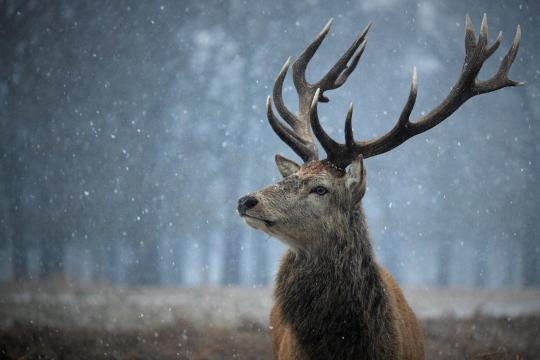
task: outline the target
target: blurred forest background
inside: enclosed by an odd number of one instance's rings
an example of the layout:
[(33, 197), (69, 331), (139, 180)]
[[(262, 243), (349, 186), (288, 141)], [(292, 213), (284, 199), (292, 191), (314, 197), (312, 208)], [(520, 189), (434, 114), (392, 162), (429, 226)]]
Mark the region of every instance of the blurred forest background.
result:
[[(286, 57), (297, 56), (330, 18), (335, 17), (334, 27), (308, 69), (308, 77), (318, 78), (342, 53), (360, 29), (373, 20), (368, 47), (355, 73), (341, 90), (327, 93), (332, 102), (319, 106), (322, 123), (338, 140), (343, 138), (342, 128), (348, 102), (355, 102), (354, 126), (358, 138), (367, 139), (383, 133), (393, 125), (407, 97), (413, 65), (419, 73), (419, 96), (414, 116), (433, 108), (448, 92), (464, 64), (464, 14), (470, 14), (478, 34), (482, 14), (487, 12), (491, 41), (501, 29), (504, 43), (479, 76), (485, 78), (496, 70), (520, 23), (523, 31), (521, 47), (510, 77), (528, 82), (524, 87), (503, 90), (472, 99), (452, 117), (428, 133), (414, 138), (394, 151), (367, 161), (369, 187), (364, 203), (377, 255), (403, 285), (410, 287), (522, 288), (540, 285), (540, 125), (539, 76), (540, 3), (535, 1), (402, 1), (396, 0), (322, 1), (106, 1), (0, 1), (0, 281), (64, 277), (73, 281), (137, 284), (269, 285), (285, 247), (244, 225), (235, 213), (237, 198), (279, 178), (272, 158), (276, 152), (298, 160), (272, 131), (265, 118), (264, 102)], [(285, 100), (294, 109), (297, 101), (291, 78), (286, 79)]]

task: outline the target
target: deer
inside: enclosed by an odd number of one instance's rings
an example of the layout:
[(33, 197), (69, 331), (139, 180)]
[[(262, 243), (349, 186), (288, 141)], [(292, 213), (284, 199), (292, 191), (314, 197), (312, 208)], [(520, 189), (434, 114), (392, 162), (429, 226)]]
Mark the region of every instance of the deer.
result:
[[(275, 162), (282, 177), (277, 183), (241, 197), (236, 210), (247, 225), (281, 241), (287, 246), (275, 280), (274, 303), (270, 316), (272, 343), (274, 359), (424, 359), (424, 343), (419, 323), (397, 283), (388, 271), (376, 261), (361, 201), (366, 191), (366, 171), (364, 160), (390, 151), (409, 139), (434, 127), (449, 117), (471, 97), (522, 84), (507, 77), (518, 51), (522, 31), (518, 25), (511, 47), (504, 56), (496, 73), (487, 80), (478, 80), (477, 76), (484, 63), (501, 45), (502, 33), (489, 46), (487, 18), (484, 14), (477, 39), (470, 17), (466, 15), (465, 34), (465, 58), (461, 73), (446, 97), (434, 109), (415, 119), (410, 118), (417, 96), (417, 76), (415, 67), (408, 97), (395, 125), (382, 136), (364, 141), (354, 140), (352, 124), (353, 107), (351, 102), (345, 118), (344, 143), (335, 142), (322, 127), (317, 114), (318, 104), (330, 102), (325, 92), (341, 87), (357, 66), (366, 46), (371, 22), (360, 32), (346, 51), (319, 81), (311, 83), (306, 80), (306, 68), (330, 30), (332, 18), (292, 65), (293, 83), (299, 98), (299, 111), (295, 114), (287, 108), (283, 99), (283, 84), (291, 64), (290, 57), (278, 73), (272, 92), (266, 102), (266, 114), (272, 130), (304, 161), (301, 165), (280, 155), (275, 155)], [(325, 159), (319, 159), (316, 139), (327, 154)], [(274, 106), (282, 119), (274, 115)]]

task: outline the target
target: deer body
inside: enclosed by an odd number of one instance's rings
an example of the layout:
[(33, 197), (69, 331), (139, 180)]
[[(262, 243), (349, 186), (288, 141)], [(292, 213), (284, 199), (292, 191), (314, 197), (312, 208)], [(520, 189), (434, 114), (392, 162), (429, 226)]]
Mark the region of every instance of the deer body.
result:
[(329, 240), (337, 246), (324, 249), (325, 254), (318, 254), (315, 261), (310, 255), (288, 251), (284, 257), (277, 277), (275, 295), (276, 303), (272, 311), (271, 320), (274, 353), (277, 359), (419, 359), (424, 358), (422, 336), (414, 314), (407, 304), (398, 286), (388, 272), (375, 262), (361, 209), (351, 220), (349, 230)]
[[(281, 181), (240, 198), (237, 211), (248, 225), (280, 240), (290, 247), (282, 261), (276, 282), (275, 301), (271, 316), (273, 346), (275, 358), (280, 360), (297, 359), (371, 359), (424, 359), (423, 341), (417, 320), (394, 279), (375, 260), (361, 204), (366, 188), (366, 174), (363, 159), (390, 151), (408, 139), (435, 126), (447, 118), (472, 96), (521, 84), (508, 78), (507, 74), (518, 50), (520, 39), (519, 26), (511, 48), (504, 57), (496, 74), (488, 80), (480, 81), (476, 79), (482, 65), (495, 51), (500, 44), (500, 34), (490, 47), (487, 43), (487, 21), (484, 15), (478, 40), (467, 15), (465, 43), (466, 56), (461, 75), (447, 97), (431, 111), (411, 122), (410, 117), (416, 100), (417, 88), (416, 71), (414, 71), (409, 96), (396, 124), (389, 132), (378, 138), (366, 141), (356, 141), (353, 136), (351, 104), (345, 120), (345, 143), (341, 144), (332, 139), (322, 128), (317, 115), (317, 103), (330, 101), (323, 92), (341, 87), (356, 67), (366, 45), (369, 25), (358, 35), (351, 46), (321, 80), (312, 84), (305, 79), (306, 67), (330, 29), (331, 20), (293, 64), (293, 81), (299, 97), (299, 114), (292, 113), (283, 103), (282, 88), (291, 60), (287, 61), (278, 75), (273, 90), (273, 103), (286, 124), (274, 115), (271, 98), (266, 99), (267, 116), (272, 128), (305, 162), (302, 166), (277, 154), (275, 163), (283, 177)], [(315, 136), (326, 152), (328, 158), (319, 160)]]

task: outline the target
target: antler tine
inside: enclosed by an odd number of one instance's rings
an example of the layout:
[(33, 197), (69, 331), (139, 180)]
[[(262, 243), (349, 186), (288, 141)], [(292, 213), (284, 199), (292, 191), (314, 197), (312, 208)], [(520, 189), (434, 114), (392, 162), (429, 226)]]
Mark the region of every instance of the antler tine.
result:
[(316, 146), (313, 142), (300, 137), (300, 136), (290, 129), (282, 124), (275, 116), (272, 109), (271, 101), (271, 97), (267, 97), (266, 105), (267, 117), (272, 128), (276, 134), (302, 158), (304, 162), (307, 162), (318, 159), (318, 156)]
[(343, 145), (340, 144), (335, 141), (325, 132), (320, 123), (318, 117), (317, 109), (317, 105), (321, 90), (322, 89), (318, 88), (315, 93), (310, 106), (309, 116), (311, 125), (313, 132), (324, 149), (327, 154), (327, 159), (331, 161), (338, 158), (338, 154), (342, 152)]
[(275, 82), (273, 90), (273, 97), (276, 108), (281, 116), (290, 126), (294, 128), (298, 125), (298, 118), (285, 106), (282, 95), (283, 83), (288, 71), (291, 61), (291, 57), (289, 57), (283, 66), (278, 75)]
[(313, 87), (305, 80), (305, 74), (307, 66), (309, 62), (312, 58), (318, 49), (324, 39), (330, 30), (333, 21), (332, 17), (317, 36), (306, 48), (298, 58), (293, 65), (293, 81), (296, 88), (299, 92), (304, 91), (308, 88)]
[(497, 50), (500, 45), (502, 38), (502, 31), (499, 31), (499, 32), (495, 40), (491, 46), (486, 50), (486, 58), (488, 58)]
[[(334, 65), (330, 70), (315, 86), (321, 89), (322, 92), (337, 88), (343, 84), (351, 73), (353, 72), (357, 65), (359, 60), (363, 53), (367, 44), (367, 34), (372, 25), (371, 21), (358, 35), (355, 39), (352, 44)], [(347, 64), (352, 57), (353, 59), (348, 67)]]
[[(511, 46), (505, 55), (495, 75), (493, 75), (490, 79), (483, 81), (478, 81), (474, 87), (475, 94), (481, 94), (494, 91), (503, 88), (503, 87), (524, 85), (524, 82), (515, 81), (508, 78), (508, 73), (513, 63), (518, 52), (521, 38), (521, 29), (519, 25), (517, 27), (515, 36)], [(499, 45), (502, 35), (501, 32), (490, 49), (488, 49), (486, 59), (493, 54)]]
[(498, 90), (505, 87), (521, 85), (522, 83), (508, 79), (508, 72), (517, 55), (521, 37), (521, 29), (518, 25), (512, 45), (504, 57), (497, 72), (490, 79), (483, 81), (477, 80), (477, 76), (484, 63), (499, 47), (501, 40), (500, 32), (491, 46), (488, 46), (488, 31), (487, 18), (484, 14), (480, 28), (480, 33), (477, 41), (470, 17), (466, 15), (465, 46), (465, 61), (459, 78), (446, 98), (437, 106), (427, 114), (411, 121), (410, 117), (417, 97), (417, 77), (415, 68), (413, 72), (411, 87), (407, 101), (398, 120), (392, 129), (382, 136), (372, 140), (356, 142), (353, 138), (351, 122), (352, 108), (349, 109), (345, 126), (346, 144), (342, 145), (328, 140), (317, 119), (312, 117), (312, 127), (321, 144), (325, 142), (327, 146), (322, 145), (328, 153), (328, 160), (343, 168), (350, 164), (357, 155), (361, 154), (366, 158), (384, 153), (393, 149), (412, 137), (434, 127), (449, 117), (464, 103), (469, 99), (477, 95)]
[(349, 107), (346, 118), (345, 125), (345, 139), (346, 143), (344, 144), (348, 147), (350, 147), (354, 146), (354, 138), (352, 126), (352, 122), (353, 106), (352, 101), (349, 105)]
[(470, 16), (467, 13), (465, 23), (465, 50), (466, 54), (465, 63), (468, 63), (473, 54), (476, 42), (476, 37)]
[(477, 46), (482, 49), (484, 49), (487, 44), (488, 40), (488, 29), (487, 20), (487, 16), (484, 12), (480, 28), (480, 33)]

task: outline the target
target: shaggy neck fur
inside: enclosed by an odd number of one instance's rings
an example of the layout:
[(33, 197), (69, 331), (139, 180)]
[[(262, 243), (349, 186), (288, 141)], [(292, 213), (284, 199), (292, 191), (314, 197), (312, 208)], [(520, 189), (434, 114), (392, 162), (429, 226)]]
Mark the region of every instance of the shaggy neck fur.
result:
[(373, 254), (362, 209), (359, 207), (351, 213), (348, 226), (326, 239), (325, 243), (332, 245), (311, 254), (288, 251), (278, 273), (275, 295), (276, 301), (281, 305), (284, 319), (292, 328), (299, 344), (309, 359), (391, 359), (395, 357), (395, 347), (392, 342), (395, 337), (392, 315)]

